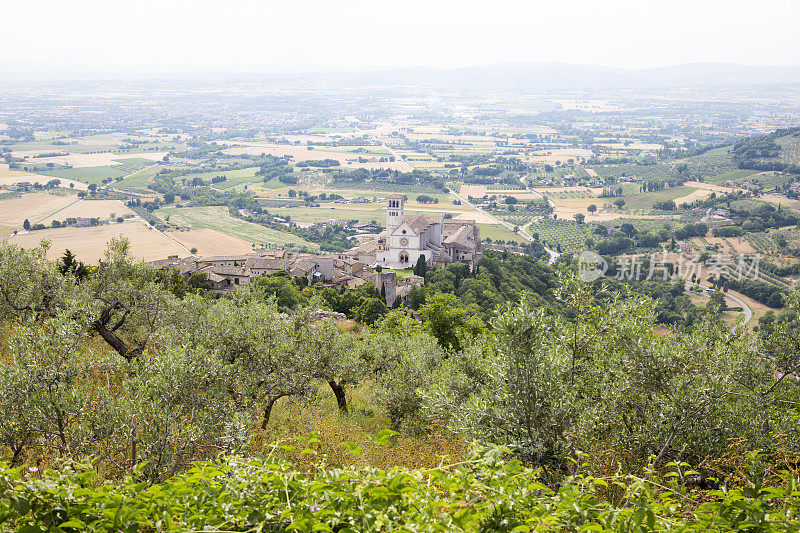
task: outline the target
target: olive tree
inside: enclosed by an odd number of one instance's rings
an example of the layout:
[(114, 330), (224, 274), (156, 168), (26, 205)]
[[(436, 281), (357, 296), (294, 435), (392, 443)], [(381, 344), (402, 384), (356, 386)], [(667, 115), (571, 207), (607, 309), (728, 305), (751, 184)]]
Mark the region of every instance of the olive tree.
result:
[(337, 324), (330, 318), (317, 323), (311, 331), (307, 343), (312, 355), (312, 373), (313, 377), (326, 381), (333, 393), (339, 410), (345, 414), (348, 410), (346, 392), (346, 387), (360, 381), (364, 374), (366, 365), (365, 361), (360, 357), (355, 336), (349, 333), (339, 331)]
[(78, 297), (78, 292), (75, 286), (74, 277), (61, 275), (55, 264), (47, 259), (48, 242), (43, 240), (40, 245), (31, 249), (24, 249), (14, 244), (4, 243), (0, 244), (0, 319), (22, 318), (35, 314), (47, 316), (53, 316), (65, 310), (69, 301)]
[(91, 402), (90, 393), (83, 385), (90, 368), (88, 361), (78, 355), (84, 326), (64, 315), (46, 318), (29, 317), (20, 322), (6, 340), (10, 359), (0, 366), (0, 441), (10, 450), (12, 463), (18, 463), (28, 448), (40, 455), (65, 455), (85, 453), (87, 436), (81, 422), (87, 407)]
[(160, 329), (170, 322), (176, 307), (174, 295), (159, 284), (156, 270), (145, 263), (134, 261), (130, 256), (130, 244), (128, 239), (111, 239), (105, 255), (96, 272), (90, 279), (86, 288), (87, 307), (92, 319), (91, 326), (116, 352), (128, 361), (141, 355), (151, 337)]

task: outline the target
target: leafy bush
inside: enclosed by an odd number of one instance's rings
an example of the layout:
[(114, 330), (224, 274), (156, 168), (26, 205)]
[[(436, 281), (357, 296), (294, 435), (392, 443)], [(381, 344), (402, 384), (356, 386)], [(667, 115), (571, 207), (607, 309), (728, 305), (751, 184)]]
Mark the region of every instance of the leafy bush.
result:
[[(0, 467), (0, 528), (21, 531), (107, 532), (112, 531), (324, 531), (345, 533), (360, 531), (486, 531), (509, 532), (550, 531), (796, 531), (799, 527), (797, 477), (785, 471), (768, 484), (758, 483), (746, 488), (724, 487), (707, 492), (693, 491), (681, 482), (696, 475), (683, 464), (672, 464), (663, 477), (614, 475), (595, 477), (585, 472), (586, 463), (575, 462), (577, 471), (556, 488), (542, 482), (539, 470), (528, 468), (518, 461), (505, 459), (502, 448), (474, 449), (466, 460), (458, 463), (443, 461), (439, 467), (425, 470), (391, 469), (302, 469), (273, 455), (263, 458), (222, 457), (215, 461), (195, 463), (191, 469), (159, 484), (147, 486), (129, 477), (118, 483), (102, 483), (90, 465), (70, 465), (59, 471), (32, 472), (27, 469)], [(303, 453), (314, 457), (318, 439), (313, 435), (302, 443)], [(276, 452), (295, 449), (293, 444), (275, 443)], [(383, 433), (376, 440), (388, 440), (391, 434)]]

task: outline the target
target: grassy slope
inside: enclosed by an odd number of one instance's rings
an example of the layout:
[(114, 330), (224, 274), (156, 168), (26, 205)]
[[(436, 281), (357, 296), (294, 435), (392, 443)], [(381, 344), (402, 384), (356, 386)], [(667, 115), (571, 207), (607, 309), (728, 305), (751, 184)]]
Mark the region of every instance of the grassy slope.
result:
[(319, 246), (294, 235), (240, 220), (230, 216), (226, 207), (214, 206), (212, 207), (189, 207), (183, 208), (169, 207), (160, 209), (155, 213), (162, 218), (170, 216), (170, 222), (182, 226), (187, 226), (197, 229), (211, 229), (260, 245), (266, 244), (303, 246), (316, 251)]
[(641, 192), (624, 195), (622, 198), (626, 201), (625, 208), (630, 209), (634, 209), (651, 210), (654, 203), (667, 200), (673, 200), (687, 195), (697, 189), (684, 186), (679, 186), (652, 192)]

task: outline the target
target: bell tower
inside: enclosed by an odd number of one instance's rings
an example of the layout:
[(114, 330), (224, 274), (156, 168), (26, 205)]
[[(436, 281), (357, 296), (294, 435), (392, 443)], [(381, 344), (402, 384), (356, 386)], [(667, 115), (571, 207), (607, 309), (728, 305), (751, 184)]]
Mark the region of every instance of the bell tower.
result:
[(401, 225), (404, 220), (404, 196), (399, 194), (394, 194), (387, 197), (387, 229), (388, 231)]

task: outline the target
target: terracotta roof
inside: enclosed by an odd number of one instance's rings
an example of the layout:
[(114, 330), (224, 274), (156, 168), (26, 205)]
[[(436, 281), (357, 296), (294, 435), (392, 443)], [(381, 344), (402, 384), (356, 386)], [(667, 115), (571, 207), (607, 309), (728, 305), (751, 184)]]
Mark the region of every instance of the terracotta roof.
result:
[(303, 269), (306, 273), (310, 270), (316, 268), (317, 262), (309, 258), (301, 258), (294, 262), (291, 266), (293, 271), (298, 268)]
[(469, 227), (471, 230), (475, 225), (475, 220), (466, 219), (457, 221), (453, 220), (444, 220), (442, 229), (443, 237), (445, 238), (459, 231), (463, 227)]
[(180, 259), (171, 258), (153, 261), (151, 263), (155, 268), (163, 270), (176, 269), (182, 274), (196, 270), (197, 266), (195, 259), (191, 257), (188, 258)]
[(424, 231), (433, 224), (439, 222), (439, 219), (430, 218), (423, 215), (419, 215), (414, 218), (405, 222), (416, 232), (420, 232)]
[(354, 247), (343, 253), (349, 256), (361, 254), (374, 254), (378, 249), (378, 241), (377, 239), (362, 244)]
[(286, 261), (282, 259), (265, 257), (250, 257), (245, 263), (245, 268), (251, 269), (270, 270), (284, 270), (287, 266)]
[(472, 226), (465, 225), (460, 228), (455, 232), (445, 238), (444, 243), (447, 244), (457, 244), (466, 245), (472, 234), (473, 229)]
[(232, 260), (239, 261), (243, 261), (255, 256), (255, 254), (241, 254), (237, 255), (232, 255), (210, 256), (197, 258), (199, 262), (219, 261)]
[(208, 266), (200, 270), (209, 273), (217, 274), (223, 276), (234, 276), (247, 277), (251, 276), (250, 271), (241, 267), (225, 266)]
[(404, 199), (404, 195), (400, 194), (392, 194), (387, 196), (387, 199)]

